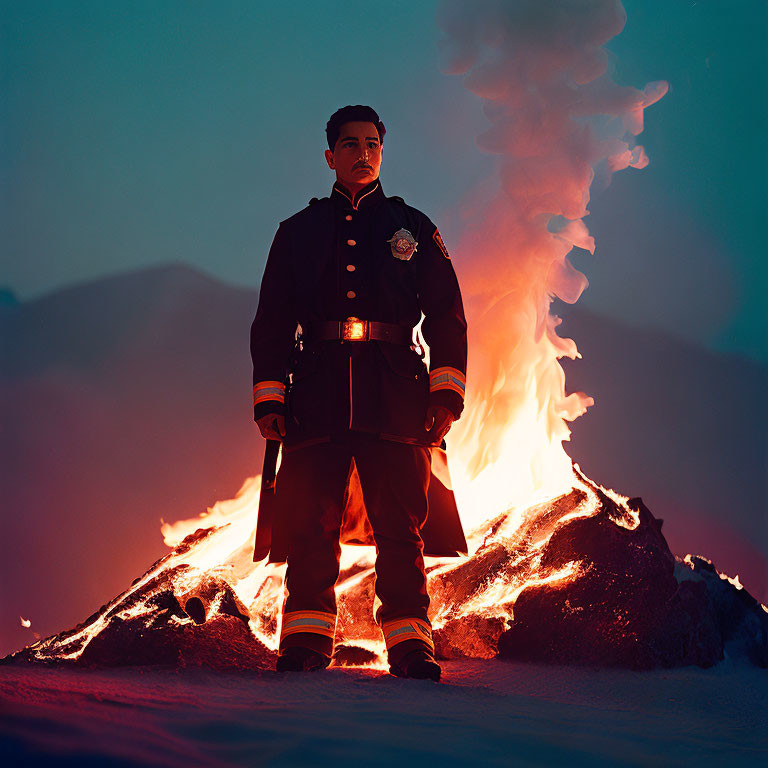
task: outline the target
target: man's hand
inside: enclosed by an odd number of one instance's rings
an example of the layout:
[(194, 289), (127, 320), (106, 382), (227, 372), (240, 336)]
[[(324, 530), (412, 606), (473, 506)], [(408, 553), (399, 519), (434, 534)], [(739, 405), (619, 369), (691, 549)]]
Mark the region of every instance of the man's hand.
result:
[(256, 421), (262, 435), (265, 439), (280, 440), (285, 436), (285, 419), (283, 415), (267, 414)]
[(453, 415), (449, 409), (439, 405), (430, 405), (427, 410), (425, 425), (425, 429), (430, 433), (430, 437), (433, 442), (441, 442), (451, 427), (454, 419)]

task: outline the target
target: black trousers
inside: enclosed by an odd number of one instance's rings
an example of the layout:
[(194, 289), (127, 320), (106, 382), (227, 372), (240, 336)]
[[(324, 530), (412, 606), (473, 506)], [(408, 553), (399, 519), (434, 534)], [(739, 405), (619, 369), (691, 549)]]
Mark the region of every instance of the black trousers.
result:
[(286, 590), (280, 646), (281, 651), (290, 646), (308, 647), (330, 656), (332, 652), (336, 619), (335, 584), (339, 575), (340, 535), (345, 490), (353, 457), (359, 476), (363, 497), (376, 546), (376, 594), (381, 602), (376, 618), (384, 633), (389, 659), (393, 663), (415, 647), (433, 647), (427, 611), (429, 606), (420, 531), (428, 515), (427, 493), (431, 469), (430, 448), (383, 440), (366, 434), (353, 432), (343, 439), (305, 447), (285, 454), (278, 476), (277, 487), (283, 509), (290, 512), (292, 529), (287, 559)]

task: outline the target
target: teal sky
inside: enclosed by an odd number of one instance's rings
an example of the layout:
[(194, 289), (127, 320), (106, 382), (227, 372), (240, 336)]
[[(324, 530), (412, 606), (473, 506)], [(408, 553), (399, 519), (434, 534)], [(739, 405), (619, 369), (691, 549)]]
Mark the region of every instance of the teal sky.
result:
[[(472, 140), (485, 124), (477, 99), (464, 90), (459, 79), (441, 74), (433, 2), (381, 2), (369, 5), (338, 2), (295, 2), (289, 5), (261, 2), (2, 2), (0, 135), (2, 268), (0, 280), (24, 300), (79, 281), (160, 263), (183, 261), (239, 286), (258, 286), (268, 246), (279, 221), (328, 191), (332, 178), (323, 161), (325, 120), (339, 105), (370, 102), (380, 113), (388, 129), (382, 178), (384, 188), (422, 209), (438, 222), (449, 245), (456, 232), (447, 214), (468, 188), (494, 171), (492, 160), (478, 153)], [(616, 56), (616, 79), (639, 88), (655, 78), (670, 81), (670, 93), (646, 112), (646, 129), (640, 139), (652, 159), (645, 171), (621, 171), (607, 191), (594, 196), (586, 222), (598, 241), (595, 255), (573, 254), (592, 283), (581, 302), (591, 309), (638, 324), (657, 326), (704, 346), (768, 361), (768, 278), (765, 255), (767, 165), (765, 148), (768, 5), (764, 0), (626, 0), (627, 28), (608, 46)]]

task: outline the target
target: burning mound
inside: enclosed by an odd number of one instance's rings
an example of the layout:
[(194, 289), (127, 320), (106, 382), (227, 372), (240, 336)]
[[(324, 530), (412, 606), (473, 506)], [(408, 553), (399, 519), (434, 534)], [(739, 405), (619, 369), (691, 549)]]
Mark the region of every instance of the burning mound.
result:
[[(517, 515), (510, 509), (473, 532), (474, 554), (460, 560), (435, 560), (428, 565), (431, 612), (438, 654), (445, 658), (480, 657), (628, 667), (640, 669), (689, 665), (712, 666), (726, 655), (746, 657), (758, 666), (768, 666), (768, 612), (734, 580), (719, 574), (709, 561), (698, 556), (674, 557), (661, 532), (662, 525), (638, 499), (626, 499), (595, 484), (575, 467), (572, 491)], [(282, 586), (282, 566), (249, 563), (253, 538), (242, 537), (240, 521), (236, 517), (193, 532), (120, 595), (75, 628), (48, 638), (5, 658), (3, 662), (66, 663), (88, 666), (152, 665), (255, 669), (272, 667), (277, 642)], [(339, 607), (336, 664), (383, 666), (383, 643), (372, 617), (374, 575), (369, 548), (347, 547), (337, 588)], [(211, 553), (230, 550), (224, 562), (210, 566)], [(240, 493), (245, 496), (259, 484), (254, 482)]]
[(169, 554), (159, 560), (127, 590), (105, 605), (73, 629), (59, 633), (4, 658), (3, 662), (24, 661), (42, 663), (75, 664), (86, 667), (106, 667), (155, 665), (172, 667), (203, 666), (215, 669), (258, 669), (269, 665), (275, 654), (254, 637), (249, 628), (248, 611), (226, 581), (214, 575), (200, 572), (182, 561), (192, 548), (199, 547), (216, 529), (209, 528), (191, 534)]

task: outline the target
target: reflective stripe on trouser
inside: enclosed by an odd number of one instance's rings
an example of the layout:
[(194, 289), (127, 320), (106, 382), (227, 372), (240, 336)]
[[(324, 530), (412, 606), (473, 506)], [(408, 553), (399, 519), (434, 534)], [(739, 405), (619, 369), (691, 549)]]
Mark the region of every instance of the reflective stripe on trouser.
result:
[(387, 649), (389, 651), (397, 644), (410, 640), (418, 640), (427, 645), (434, 653), (434, 646), (430, 624), (418, 618), (409, 618), (405, 619), (396, 619), (384, 622), (382, 628)]
[(293, 611), (284, 614), (282, 618), (281, 633), (281, 641), (289, 635), (300, 632), (305, 633), (318, 634), (333, 639), (335, 631), (336, 614), (317, 611)]

